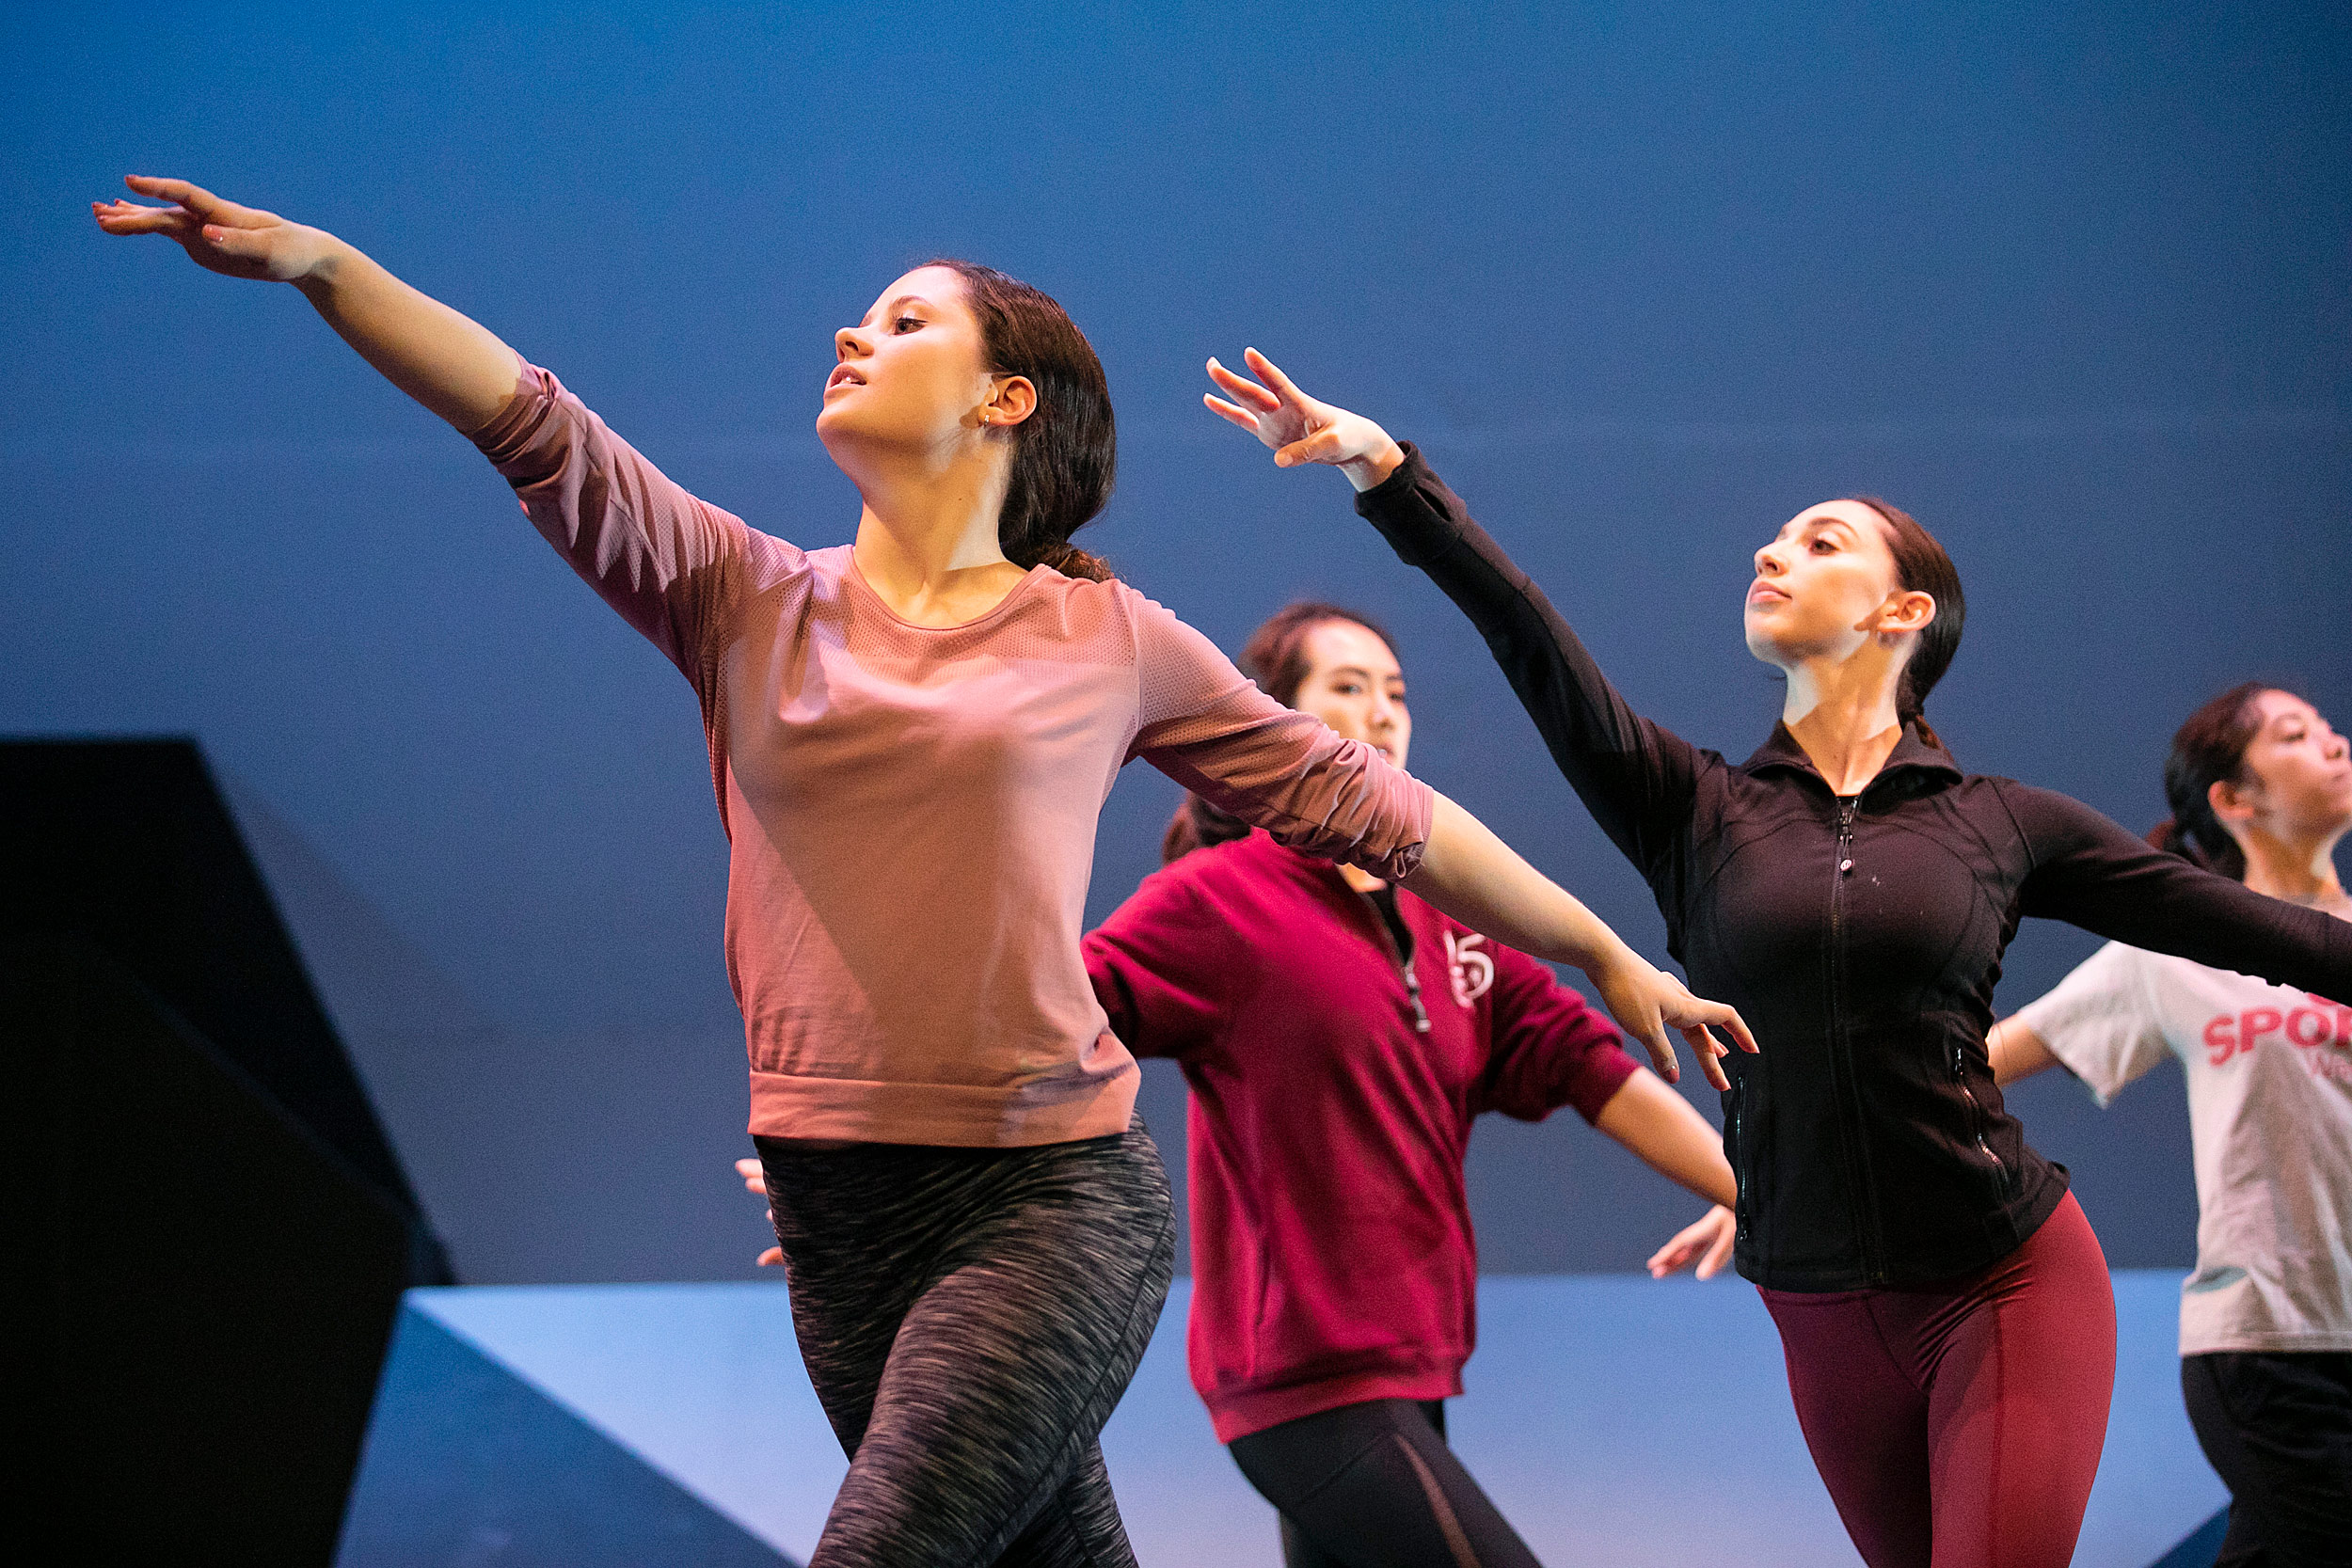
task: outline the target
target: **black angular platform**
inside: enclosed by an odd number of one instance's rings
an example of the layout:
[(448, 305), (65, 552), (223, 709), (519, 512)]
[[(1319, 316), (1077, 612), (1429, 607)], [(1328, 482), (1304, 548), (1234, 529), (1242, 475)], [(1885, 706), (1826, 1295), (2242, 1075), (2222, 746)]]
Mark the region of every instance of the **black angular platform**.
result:
[(0, 1191), (9, 1208), (8, 1287), (15, 1387), (9, 1412), (26, 1456), (18, 1479), (32, 1533), (72, 1541), (75, 1560), (180, 1560), (317, 1564), (331, 1558), (401, 1291), (449, 1278), (440, 1250), (199, 755), (190, 742), (0, 742)]

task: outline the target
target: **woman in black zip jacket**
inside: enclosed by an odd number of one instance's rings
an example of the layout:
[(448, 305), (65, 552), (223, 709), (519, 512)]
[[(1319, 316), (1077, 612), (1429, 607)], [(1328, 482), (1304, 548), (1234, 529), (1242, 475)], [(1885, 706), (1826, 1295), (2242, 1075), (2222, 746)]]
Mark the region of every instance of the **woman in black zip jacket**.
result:
[(2069, 797), (1960, 770), (1920, 711), (1956, 649), (1965, 609), (1956, 570), (1923, 527), (1884, 502), (1847, 499), (1806, 509), (1758, 551), (1744, 619), (1750, 650), (1788, 675), (1781, 723), (1745, 763), (1698, 749), (1629, 709), (1551, 605), (1419, 458), (1367, 420), (1310, 399), (1252, 350), (1253, 382), (1211, 361), (1212, 409), (1275, 447), (1277, 464), (1331, 463), (1356, 484), (1359, 508), (1406, 561), (1425, 570), (1477, 626), (1587, 810), (1649, 881), (1692, 985), (1740, 1008), (1763, 1050), (1730, 1061), (1724, 1146), (1739, 1183), (1736, 1266), (1758, 1286), (1784, 1339), (1793, 1400), (1811, 1451), (1857, 1548), (1872, 1568), (2057, 1568), (2070, 1560), (2103, 1442), (2114, 1370), (2114, 1305), (2104, 1259), (2059, 1168), (2031, 1150), (1995, 1086), (1984, 1046), (2002, 952), (2025, 914), (2063, 919), (2116, 940), (2332, 995), (2352, 994), (2352, 926), (2275, 900), (2160, 851)]

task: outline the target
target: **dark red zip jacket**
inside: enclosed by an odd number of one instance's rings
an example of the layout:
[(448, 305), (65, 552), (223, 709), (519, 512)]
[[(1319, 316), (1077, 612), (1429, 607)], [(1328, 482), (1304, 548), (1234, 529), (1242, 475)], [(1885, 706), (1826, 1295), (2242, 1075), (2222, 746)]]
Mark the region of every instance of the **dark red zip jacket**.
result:
[(1472, 1118), (1489, 1109), (1532, 1121), (1566, 1103), (1591, 1121), (1636, 1069), (1609, 1022), (1541, 963), (1482, 937), (1405, 892), (1395, 896), (1413, 951), (1404, 955), (1372, 899), (1349, 888), (1335, 865), (1252, 834), (1192, 853), (1153, 875), (1083, 943), (1089, 974), (1116, 1035), (1135, 1054), (1174, 1057), (1188, 1080), (1189, 1197), (1194, 1280), (1187, 1344), (1191, 1374), (1224, 1442), (1304, 1416), (1372, 1399), (1455, 1396), (1475, 1336), (1475, 1250), (1463, 1172)]
[(1724, 1098), (1725, 1150), (1740, 1185), (1737, 1268), (1760, 1286), (1801, 1292), (1931, 1282), (1976, 1270), (2020, 1246), (2061, 1202), (2066, 1173), (2030, 1149), (1993, 1081), (1985, 1045), (2002, 955), (2024, 915), (2057, 917), (2114, 940), (2331, 996), (2352, 996), (2352, 923), (2265, 896), (2159, 850), (2076, 800), (2004, 779), (1969, 774), (1909, 725), (1883, 768), (1857, 797), (1838, 798), (1783, 725), (1744, 763), (1734, 765), (1632, 712), (1550, 603), (1408, 447), (1406, 463), (1356, 503), (1406, 562), (1423, 568), (1477, 626), (1585, 808), (1649, 882), (1692, 990), (1740, 1008), (1762, 1050), (1726, 1062), (1735, 1086)]

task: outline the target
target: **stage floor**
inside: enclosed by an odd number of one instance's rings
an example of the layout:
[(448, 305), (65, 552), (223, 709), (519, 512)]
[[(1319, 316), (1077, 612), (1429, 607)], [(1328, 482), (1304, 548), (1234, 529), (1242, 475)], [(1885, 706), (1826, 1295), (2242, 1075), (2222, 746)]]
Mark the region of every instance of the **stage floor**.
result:
[[(385, 1374), (339, 1558), (344, 1568), (472, 1565), (799, 1562), (812, 1546), (845, 1464), (802, 1370), (782, 1284), (452, 1289), (410, 1291)], [(1808, 1568), (1858, 1563), (1803, 1448), (1783, 1377), (1776, 1336), (1753, 1290), (1737, 1280), (1658, 1282), (1625, 1276), (1514, 1277), (1481, 1282), (1481, 1346), (1448, 1417), (1454, 1448), (1545, 1561), (1649, 1565), (1720, 1562)], [(2114, 1414), (2078, 1556), (2081, 1568), (2149, 1568), (2213, 1516), (2227, 1496), (2198, 1450), (2180, 1402), (2176, 1344), (2178, 1274), (2139, 1270), (2116, 1275), (2121, 1335)], [(1143, 1564), (1271, 1564), (1278, 1560), (1274, 1516), (1225, 1456), (1184, 1374), (1183, 1338), (1189, 1282), (1180, 1280), (1136, 1379), (1104, 1433), (1103, 1446)]]

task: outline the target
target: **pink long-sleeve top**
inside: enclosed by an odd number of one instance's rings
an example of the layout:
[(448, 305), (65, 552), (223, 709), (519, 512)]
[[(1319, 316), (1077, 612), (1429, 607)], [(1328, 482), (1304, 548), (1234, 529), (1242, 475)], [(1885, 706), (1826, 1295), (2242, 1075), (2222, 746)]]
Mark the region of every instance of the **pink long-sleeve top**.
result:
[(590, 585), (681, 670), (698, 693), (731, 864), (724, 942), (730, 980), (746, 1022), (755, 1134), (968, 1147), (1035, 1145), (1115, 1133), (1127, 1129), (1139, 1074), (1092, 992), (1079, 946), (1098, 815), (1120, 768), (1136, 756), (1295, 847), (1400, 878), (1416, 866), (1434, 809), (1432, 793), (1369, 750), (1262, 694), (1205, 639), (1135, 590), (1034, 568), (989, 615), (952, 628), (919, 627), (897, 618), (859, 575), (849, 546), (804, 551), (688, 494), (618, 437), (545, 371), (526, 365), (515, 399), (474, 440), (516, 490), (526, 515)]

